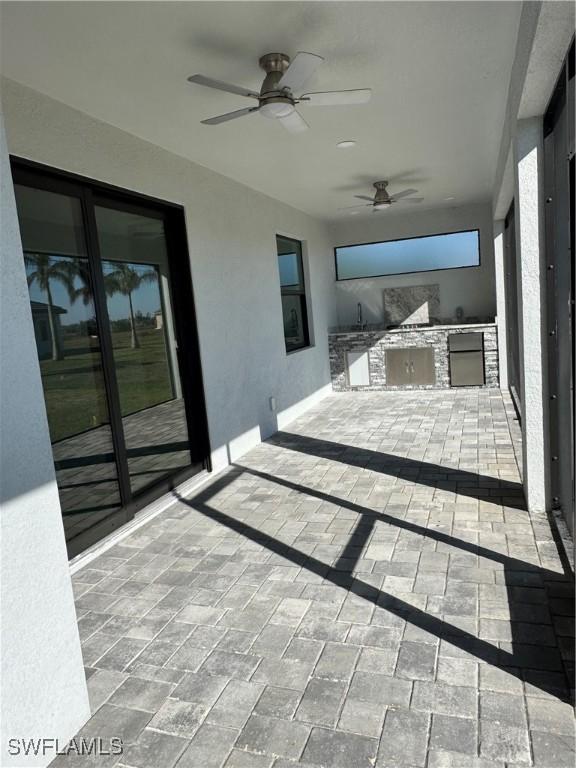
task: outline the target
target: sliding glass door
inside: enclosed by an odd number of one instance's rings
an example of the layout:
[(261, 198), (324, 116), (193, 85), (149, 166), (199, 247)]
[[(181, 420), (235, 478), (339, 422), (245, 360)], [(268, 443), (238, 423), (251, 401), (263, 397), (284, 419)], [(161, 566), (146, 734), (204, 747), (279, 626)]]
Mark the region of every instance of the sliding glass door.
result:
[(182, 209), (16, 162), (13, 171), (33, 322), (65, 530), (71, 555), (77, 553), (130, 518), (139, 507), (207, 465), (209, 452), (200, 365)]
[(131, 493), (138, 492), (165, 476), (184, 469), (191, 460), (185, 408), (178, 365), (170, 286), (169, 263), (163, 219), (100, 205), (95, 206), (96, 219), (108, 317), (119, 395)]

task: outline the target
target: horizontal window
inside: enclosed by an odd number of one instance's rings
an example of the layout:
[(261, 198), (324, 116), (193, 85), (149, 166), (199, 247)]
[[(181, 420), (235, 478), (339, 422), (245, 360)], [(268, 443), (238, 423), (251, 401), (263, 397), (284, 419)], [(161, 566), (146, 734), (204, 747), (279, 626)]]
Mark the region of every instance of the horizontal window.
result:
[(415, 272), (420, 272), (480, 266), (479, 230), (468, 231), (373, 243), (344, 246), (335, 248), (336, 270), (337, 280), (385, 276)]

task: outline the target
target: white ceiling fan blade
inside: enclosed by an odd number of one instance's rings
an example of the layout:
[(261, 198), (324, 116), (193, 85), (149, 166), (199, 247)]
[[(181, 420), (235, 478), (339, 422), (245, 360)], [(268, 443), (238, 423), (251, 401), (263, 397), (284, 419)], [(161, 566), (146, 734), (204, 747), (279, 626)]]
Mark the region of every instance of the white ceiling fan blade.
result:
[(424, 198), (420, 197), (421, 198), (410, 198), (398, 200), (395, 199), (397, 198), (391, 198), (392, 202), (409, 203), (415, 203), (417, 204), (423, 202)]
[(206, 77), (200, 74), (196, 74), (187, 78), (188, 82), (223, 91), (247, 97), (259, 99), (259, 94), (253, 90), (221, 81)]
[(374, 198), (363, 195), (354, 195), (355, 198), (363, 200), (370, 201), (370, 203), (373, 203), (374, 202)]
[(351, 206), (341, 207), (337, 209), (339, 210), (353, 210), (362, 208), (371, 207), (373, 203), (370, 203), (366, 204)]
[(243, 116), (251, 113), (259, 111), (260, 107), (250, 107), (231, 112), (218, 116), (201, 121), (202, 124), (209, 125), (215, 125), (229, 121)]
[(331, 106), (364, 104), (371, 100), (371, 89), (355, 89), (351, 90), (324, 92), (308, 93), (299, 98), (310, 106)]
[(305, 52), (298, 52), (283, 75), (278, 84), (278, 89), (287, 88), (293, 91), (301, 87), (312, 75), (324, 60), (321, 56)]
[(295, 110), (286, 117), (278, 118), (279, 121), (286, 130), (291, 133), (301, 133), (306, 131), (310, 127), (298, 112)]
[(406, 189), (401, 192), (391, 195), (392, 199), (397, 200), (399, 200), (403, 198), (413, 194), (417, 192), (417, 190), (415, 189)]

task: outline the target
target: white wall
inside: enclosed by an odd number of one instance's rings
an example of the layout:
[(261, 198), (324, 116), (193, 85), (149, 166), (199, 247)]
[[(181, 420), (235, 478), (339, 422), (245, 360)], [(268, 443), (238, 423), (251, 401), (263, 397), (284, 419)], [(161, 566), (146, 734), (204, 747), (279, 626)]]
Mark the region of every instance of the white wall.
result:
[(452, 318), (457, 306), (463, 307), (465, 316), (494, 316), (496, 312), (494, 273), (494, 260), (491, 207), (486, 205), (444, 208), (428, 211), (411, 210), (405, 214), (397, 214), (387, 218), (385, 212), (372, 214), (369, 219), (349, 220), (332, 225), (332, 238), (334, 246), (381, 241), (474, 229), (480, 229), (481, 267), (438, 271), (374, 278), (344, 281), (337, 283), (336, 289), (338, 324), (356, 323), (358, 301), (362, 303), (364, 320), (370, 323), (383, 321), (383, 289), (392, 287), (436, 284), (440, 285), (440, 316)]
[(522, 421), (524, 439), (523, 472), (527, 502), (530, 511), (545, 512), (549, 505), (548, 423), (546, 368), (546, 314), (545, 309), (546, 271), (543, 196), (543, 128), (541, 118), (531, 118), (517, 122), (515, 149), (515, 214), (517, 218), (516, 237), (516, 251), (520, 268), (520, 305), (522, 333), (523, 368)]
[[(275, 396), (280, 420), (286, 409), (293, 417), (331, 390), (327, 348), (327, 327), (335, 323), (333, 259), (327, 228), (305, 214), (13, 82), (5, 80), (3, 92), (9, 153), (179, 204), (185, 207), (214, 469), (221, 468), (277, 429), (277, 416), (270, 411), (269, 398)], [(289, 355), (285, 353), (275, 238), (277, 232), (306, 241), (314, 347)]]
[(0, 766), (47, 765), (55, 755), (54, 750), (46, 757), (9, 757), (8, 740), (12, 738), (57, 738), (64, 742), (72, 737), (89, 716), (89, 707), (51, 451), (11, 177), (8, 163), (2, 119), (0, 114), (0, 271), (0, 302), (2, 321), (0, 344), (0, 464), (2, 471), (0, 479), (0, 574), (1, 596), (0, 631), (1, 663), (0, 694)]

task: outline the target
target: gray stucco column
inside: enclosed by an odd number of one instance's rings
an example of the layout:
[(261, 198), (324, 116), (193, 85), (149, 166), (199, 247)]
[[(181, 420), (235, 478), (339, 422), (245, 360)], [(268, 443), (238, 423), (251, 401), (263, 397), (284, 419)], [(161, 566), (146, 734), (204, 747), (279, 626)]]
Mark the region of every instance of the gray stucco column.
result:
[(545, 308), (545, 238), (543, 204), (543, 143), (542, 118), (536, 117), (518, 121), (515, 144), (515, 178), (516, 248), (520, 274), (519, 296), (522, 340), (520, 352), (522, 359), (523, 374), (522, 413), (524, 481), (528, 507), (531, 511), (542, 512), (548, 508), (549, 479), (548, 454), (547, 392), (545, 371), (546, 351)]
[(0, 114), (0, 306), (1, 310), (0, 367), (1, 478), (0, 487), (1, 607), (0, 618), (1, 676), (0, 765), (4, 768), (11, 766), (46, 766), (55, 758), (54, 748), (39, 748), (36, 756), (19, 754), (15, 739), (52, 739), (69, 740), (90, 715), (58, 494), (36, 348), (12, 182), (5, 139), (3, 118)]

